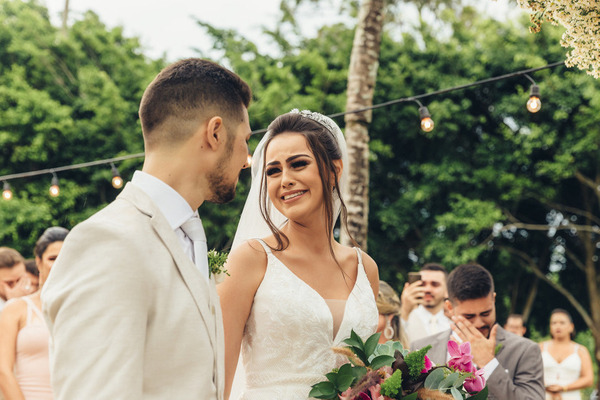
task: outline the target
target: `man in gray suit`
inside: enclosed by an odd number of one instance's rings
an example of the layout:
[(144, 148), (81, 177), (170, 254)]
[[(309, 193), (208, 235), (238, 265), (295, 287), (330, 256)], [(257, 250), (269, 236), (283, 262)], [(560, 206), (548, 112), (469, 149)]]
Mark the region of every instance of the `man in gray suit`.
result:
[(450, 330), (415, 341), (410, 347), (414, 350), (431, 344), (432, 348), (428, 353), (429, 358), (436, 364), (445, 364), (448, 359), (447, 343), (450, 339), (460, 343), (466, 341), (470, 342), (473, 361), (479, 369), (483, 369), (489, 392), (489, 400), (543, 400), (545, 396), (543, 380), (543, 366), (539, 346), (530, 340), (508, 332), (496, 324), (495, 297), (493, 278), (485, 268), (476, 264), (460, 265), (450, 273), (447, 281), (449, 298), (446, 305), (452, 316), (453, 325)]
[(223, 203), (233, 199), (240, 171), (246, 167), (248, 153), (247, 142), (251, 134), (247, 110), (251, 96), (249, 86), (232, 72), (212, 62), (199, 59), (185, 59), (165, 68), (150, 84), (143, 95), (139, 111), (145, 147), (145, 159), (142, 171), (136, 171), (132, 180), (114, 202), (74, 228), (69, 235), (43, 289), (43, 309), (51, 334), (51, 373), (55, 400), (103, 399), (199, 399), (222, 400), (224, 395), (224, 345), (222, 321), (214, 274), (209, 272), (206, 250), (206, 240), (197, 209), (205, 201)]

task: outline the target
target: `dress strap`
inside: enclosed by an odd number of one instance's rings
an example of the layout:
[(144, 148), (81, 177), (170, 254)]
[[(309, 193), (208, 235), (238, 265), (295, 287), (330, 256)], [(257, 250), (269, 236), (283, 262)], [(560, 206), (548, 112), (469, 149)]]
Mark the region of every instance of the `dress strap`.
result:
[(33, 313), (35, 313), (40, 320), (44, 322), (43, 316), (40, 310), (39, 309), (28, 296), (23, 296), (25, 297), (21, 297), (27, 304), (27, 325), (29, 325), (31, 321)]
[(261, 239), (256, 239), (262, 246), (267, 254), (267, 255), (271, 255), (272, 253), (271, 248)]
[(358, 264), (363, 267), (363, 271), (364, 269), (364, 267), (362, 257), (362, 253), (360, 249), (361, 248), (355, 247), (354, 248), (356, 251), (357, 252)]

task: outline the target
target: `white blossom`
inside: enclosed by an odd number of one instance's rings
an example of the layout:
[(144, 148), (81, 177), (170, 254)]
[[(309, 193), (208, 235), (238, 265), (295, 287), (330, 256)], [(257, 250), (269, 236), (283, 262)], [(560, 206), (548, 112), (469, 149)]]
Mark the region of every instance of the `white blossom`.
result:
[(531, 12), (531, 20), (534, 25), (529, 29), (533, 32), (539, 32), (542, 23), (548, 21), (555, 25), (561, 25), (566, 28), (561, 41), (561, 46), (572, 48), (567, 53), (567, 58), (565, 64), (569, 67), (576, 66), (596, 78), (600, 78), (600, 0), (517, 0), (519, 6)]

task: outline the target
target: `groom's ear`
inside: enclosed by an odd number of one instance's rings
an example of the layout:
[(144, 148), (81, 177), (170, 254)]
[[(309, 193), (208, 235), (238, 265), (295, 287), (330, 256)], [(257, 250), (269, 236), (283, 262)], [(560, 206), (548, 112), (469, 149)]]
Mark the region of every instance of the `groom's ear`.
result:
[(220, 116), (215, 116), (210, 118), (206, 124), (206, 130), (204, 133), (205, 137), (204, 138), (208, 146), (212, 150), (217, 150), (219, 146), (225, 142), (227, 133), (224, 125), (223, 120)]

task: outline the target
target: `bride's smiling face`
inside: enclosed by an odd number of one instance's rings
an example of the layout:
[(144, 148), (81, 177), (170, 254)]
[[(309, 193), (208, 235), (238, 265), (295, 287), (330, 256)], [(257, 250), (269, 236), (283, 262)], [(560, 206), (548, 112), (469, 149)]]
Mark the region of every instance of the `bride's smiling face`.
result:
[(286, 132), (273, 137), (266, 150), (265, 157), (265, 172), (268, 194), (274, 206), (287, 218), (294, 221), (299, 221), (309, 217), (315, 217), (322, 218), (323, 206), (323, 185), (316, 159), (304, 136), (298, 133)]

